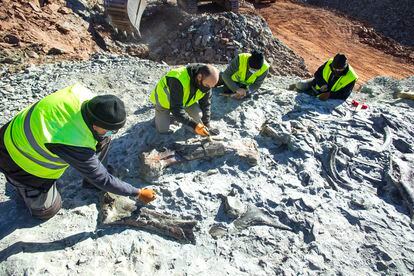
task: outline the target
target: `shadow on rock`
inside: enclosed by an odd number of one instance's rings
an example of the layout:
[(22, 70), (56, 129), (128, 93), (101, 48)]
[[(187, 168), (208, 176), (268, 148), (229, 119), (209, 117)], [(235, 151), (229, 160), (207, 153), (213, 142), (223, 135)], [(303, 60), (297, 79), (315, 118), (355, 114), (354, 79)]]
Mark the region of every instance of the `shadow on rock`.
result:
[(0, 240), (6, 237), (17, 229), (26, 228), (31, 228), (41, 224), (45, 221), (43, 221), (32, 217), (26, 207), (23, 201), (14, 189), (10, 183), (6, 182), (6, 189), (5, 194), (10, 197), (10, 200), (2, 202), (0, 202)]
[(213, 92), (212, 103), (212, 112), (211, 117), (212, 121), (218, 121), (221, 119), (225, 119), (226, 121), (226, 115), (230, 113), (236, 109), (243, 103), (252, 99), (238, 100), (234, 99), (227, 96), (221, 96), (222, 90), (223, 92), (223, 87), (218, 87), (213, 89), (212, 94)]
[(15, 255), (22, 252), (27, 253), (45, 252), (56, 251), (71, 247), (78, 243), (91, 238), (95, 240), (100, 237), (106, 235), (110, 235), (121, 232), (125, 229), (111, 229), (107, 230), (105, 229), (101, 229), (94, 232), (83, 232), (79, 233), (66, 237), (62, 239), (51, 242), (24, 242), (20, 241), (13, 244), (8, 247), (0, 252), (0, 262), (7, 260), (11, 256)]

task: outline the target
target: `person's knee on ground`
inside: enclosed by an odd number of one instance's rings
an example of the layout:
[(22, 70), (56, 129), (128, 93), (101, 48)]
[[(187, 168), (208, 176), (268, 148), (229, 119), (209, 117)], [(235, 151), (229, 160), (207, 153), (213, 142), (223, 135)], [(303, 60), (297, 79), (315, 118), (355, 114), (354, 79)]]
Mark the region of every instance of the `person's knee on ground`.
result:
[(311, 79), (301, 80), (299, 81), (295, 84), (296, 90), (301, 91), (306, 91), (311, 89), (314, 78), (309, 78)]
[(47, 220), (55, 216), (62, 206), (62, 201), (61, 196), (57, 189), (55, 184), (47, 191), (43, 191), (27, 187), (17, 187), (13, 184), (12, 184), (15, 188), (22, 198), (31, 215), (36, 218), (43, 220)]
[(162, 134), (166, 134), (170, 133), (170, 111), (166, 109), (160, 107), (156, 107), (155, 112), (155, 117), (154, 122), (155, 120), (155, 126), (158, 133)]

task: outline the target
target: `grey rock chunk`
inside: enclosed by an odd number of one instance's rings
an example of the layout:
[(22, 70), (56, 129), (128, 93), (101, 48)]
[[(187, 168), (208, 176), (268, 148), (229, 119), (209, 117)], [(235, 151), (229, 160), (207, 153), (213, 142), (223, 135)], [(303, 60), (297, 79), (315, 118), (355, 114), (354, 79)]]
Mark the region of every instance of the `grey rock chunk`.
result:
[(261, 128), (261, 132), (260, 132), (262, 135), (271, 137), (273, 141), (275, 141), (276, 144), (281, 145), (289, 144), (291, 139), (291, 132), (292, 132), (290, 123), (288, 122), (272, 123), (272, 124), (268, 121), (263, 124)]
[(230, 218), (234, 219), (238, 218), (246, 212), (246, 206), (242, 203), (240, 199), (235, 196), (227, 196), (224, 201), (225, 211)]

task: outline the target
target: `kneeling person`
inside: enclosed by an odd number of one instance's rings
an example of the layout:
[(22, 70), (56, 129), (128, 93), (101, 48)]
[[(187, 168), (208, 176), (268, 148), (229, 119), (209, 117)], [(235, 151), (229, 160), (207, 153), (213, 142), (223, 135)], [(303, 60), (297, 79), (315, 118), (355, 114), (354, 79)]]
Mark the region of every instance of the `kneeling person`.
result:
[(264, 58), (263, 54), (260, 52), (254, 51), (251, 53), (240, 53), (237, 57), (233, 58), (226, 70), (221, 75), (221, 79), (218, 85), (225, 85), (224, 93), (228, 94), (237, 99), (241, 99), (257, 91), (261, 86), (269, 72), (269, 65)]
[(211, 89), (216, 86), (219, 79), (219, 73), (218, 69), (211, 65), (201, 64), (192, 64), (185, 67), (181, 67), (171, 70), (165, 75), (161, 79), (151, 93), (150, 98), (151, 102), (155, 105), (155, 122), (156, 128), (159, 133), (169, 133), (170, 119), (171, 112), (175, 120), (191, 128), (197, 134), (203, 136), (207, 136), (211, 134), (217, 134), (218, 130), (212, 130), (210, 125), (211, 107)]
[(48, 219), (54, 216), (61, 207), (61, 197), (56, 186), (56, 182), (70, 165), (82, 174), (85, 182), (92, 184), (102, 190), (125, 196), (134, 196), (147, 204), (155, 198), (155, 193), (149, 189), (138, 189), (127, 183), (111, 175), (100, 161), (105, 158), (109, 147), (111, 134), (116, 133), (126, 123), (126, 115), (123, 102), (117, 97), (112, 95), (94, 96), (91, 91), (79, 84), (75, 84), (51, 94), (28, 107), (19, 113), (9, 122), (0, 129), (0, 171), (4, 173), (8, 182), (12, 184), (23, 199), (32, 216), (42, 219)]
[(354, 86), (358, 78), (357, 74), (352, 67), (348, 64), (347, 57), (343, 54), (337, 54), (335, 57), (330, 59), (321, 66), (319, 68), (315, 73), (313, 78), (301, 81), (293, 85), (299, 92), (303, 92), (317, 97), (321, 100), (334, 99), (347, 99), (351, 93)]

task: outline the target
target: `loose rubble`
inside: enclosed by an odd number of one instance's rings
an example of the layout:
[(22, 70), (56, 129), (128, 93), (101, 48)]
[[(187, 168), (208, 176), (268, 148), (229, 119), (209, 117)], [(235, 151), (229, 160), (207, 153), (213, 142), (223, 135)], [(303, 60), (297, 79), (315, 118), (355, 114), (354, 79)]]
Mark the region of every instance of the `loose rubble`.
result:
[(205, 14), (191, 18), (189, 22), (181, 27), (177, 32), (169, 36), (165, 44), (157, 50), (150, 54), (150, 57), (157, 57), (158, 60), (163, 60), (171, 64), (181, 63), (206, 62), (226, 63), (240, 52), (249, 52), (254, 49), (262, 51), (271, 66), (271, 72), (277, 75), (288, 76), (286, 75), (308, 76), (308, 72), (303, 59), (297, 55), (279, 40), (273, 37), (272, 33), (264, 19), (258, 15), (250, 14), (237, 14), (230, 12), (211, 15)]

